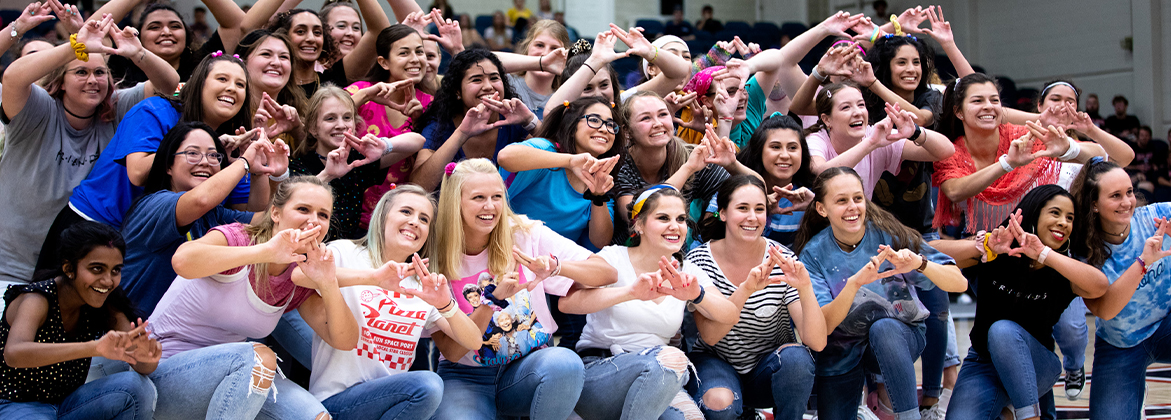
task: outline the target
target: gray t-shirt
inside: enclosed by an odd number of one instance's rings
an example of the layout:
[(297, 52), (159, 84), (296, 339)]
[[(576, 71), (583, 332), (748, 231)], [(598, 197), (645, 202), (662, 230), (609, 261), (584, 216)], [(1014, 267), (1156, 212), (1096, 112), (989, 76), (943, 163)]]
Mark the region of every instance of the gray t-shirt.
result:
[(144, 98), (144, 83), (134, 87), (114, 92), (116, 111), (114, 121), (104, 122), (96, 117), (92, 125), (82, 130), (75, 130), (69, 124), (61, 101), (53, 98), (41, 87), (33, 85), (25, 106), (18, 115), (5, 117), (7, 136), (4, 154), (0, 159), (0, 271), (0, 280), (29, 282), (46, 235), (57, 214), (65, 207), (73, 189), (86, 178), (100, 154), (114, 136), (117, 124), (129, 109)]
[(518, 98), (539, 118), (543, 118), (546, 104), (550, 95), (541, 95), (533, 91), (526, 83), (523, 77), (513, 74), (507, 74), (508, 80)]

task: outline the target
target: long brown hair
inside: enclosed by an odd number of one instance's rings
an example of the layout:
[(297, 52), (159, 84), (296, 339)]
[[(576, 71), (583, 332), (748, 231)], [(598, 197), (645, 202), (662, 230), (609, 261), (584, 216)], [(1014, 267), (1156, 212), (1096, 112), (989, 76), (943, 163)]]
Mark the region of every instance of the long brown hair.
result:
[(1121, 167), (1110, 161), (1096, 158), (1086, 163), (1074, 180), (1070, 189), (1073, 193), (1075, 212), (1074, 227), (1072, 241), (1074, 254), (1086, 258), (1086, 262), (1092, 266), (1100, 267), (1111, 257), (1112, 253), (1106, 242), (1106, 238), (1101, 227), (1101, 219), (1099, 213), (1094, 211), (1094, 205), (1100, 194), (1100, 180), (1103, 175)]
[[(872, 226), (878, 230), (890, 234), (893, 240), (891, 247), (897, 249), (910, 249), (917, 253), (921, 251), (922, 237), (919, 232), (904, 225), (892, 214), (876, 205), (869, 198), (865, 198), (865, 222), (867, 227)], [(830, 225), (828, 219), (816, 211), (811, 209), (806, 211), (796, 235), (793, 249), (795, 253), (799, 254), (812, 238)], [(853, 176), (862, 184), (861, 176), (851, 168), (842, 166), (827, 169), (815, 178), (811, 189), (815, 196), (816, 202), (825, 205), (824, 201), (829, 195), (827, 188), (829, 181), (839, 176)]]
[[(667, 145), (667, 157), (662, 169), (659, 170), (660, 174), (665, 174), (665, 176), (656, 182), (664, 182), (669, 176), (677, 171), (687, 162), (691, 148), (687, 143), (678, 137), (673, 135), (671, 140)], [(666, 104), (662, 97), (653, 91), (647, 90), (641, 90), (632, 94), (622, 103), (621, 108), (622, 120), (627, 123), (628, 128), (632, 120), (634, 103), (641, 98), (652, 98)], [(634, 137), (633, 130), (626, 130), (628, 138), (628, 147), (634, 145)]]
[(828, 132), (827, 127), (820, 115), (832, 115), (834, 110), (833, 95), (845, 88), (852, 88), (858, 90), (861, 94), (862, 90), (855, 82), (846, 79), (845, 81), (827, 84), (815, 95), (815, 109), (819, 120), (805, 131), (807, 135), (824, 130)]

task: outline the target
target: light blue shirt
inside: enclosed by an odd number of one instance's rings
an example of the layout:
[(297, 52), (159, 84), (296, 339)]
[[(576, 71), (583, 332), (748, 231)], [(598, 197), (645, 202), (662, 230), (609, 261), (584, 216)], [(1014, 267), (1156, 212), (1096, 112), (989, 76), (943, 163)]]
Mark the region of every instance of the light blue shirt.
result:
[[(1097, 335), (1116, 347), (1129, 348), (1136, 346), (1152, 335), (1171, 310), (1171, 276), (1168, 272), (1168, 259), (1164, 258), (1153, 262), (1148, 262), (1148, 270), (1141, 280), (1131, 299), (1118, 315), (1109, 320), (1099, 319), (1097, 323)], [(1112, 285), (1135, 261), (1141, 255), (1146, 239), (1154, 235), (1156, 229), (1153, 218), (1171, 218), (1171, 203), (1156, 203), (1136, 209), (1131, 221), (1130, 231), (1124, 242), (1118, 245), (1107, 244), (1113, 255), (1103, 265), (1102, 270)], [(1163, 250), (1170, 249), (1171, 241), (1164, 241)]]

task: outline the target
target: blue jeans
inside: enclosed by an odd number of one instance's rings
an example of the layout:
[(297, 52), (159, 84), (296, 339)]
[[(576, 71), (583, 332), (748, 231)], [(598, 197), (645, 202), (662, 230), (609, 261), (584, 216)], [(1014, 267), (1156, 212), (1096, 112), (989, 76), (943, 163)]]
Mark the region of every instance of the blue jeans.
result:
[[(706, 418), (712, 420), (735, 420), (741, 417), (745, 409), (764, 408), (773, 408), (774, 417), (779, 420), (801, 419), (805, 411), (814, 385), (815, 373), (815, 362), (808, 348), (798, 344), (779, 348), (762, 356), (757, 365), (751, 372), (741, 375), (728, 363), (713, 354), (702, 352), (694, 352), (689, 355), (696, 368), (698, 381), (688, 384), (689, 391)], [(725, 388), (733, 393), (732, 405), (716, 411), (703, 403), (703, 396), (713, 388)]]
[(1086, 321), (1086, 307), (1082, 297), (1076, 297), (1062, 315), (1053, 330), (1053, 337), (1063, 356), (1063, 368), (1067, 371), (1076, 371), (1083, 368), (1085, 360), (1085, 351), (1088, 344), (1088, 329)]
[(322, 403), (334, 419), (341, 420), (353, 419), (370, 420), (376, 419), (387, 420), (402, 419), (406, 420), (426, 419), (433, 415), (441, 402), (444, 390), (442, 381), (437, 374), (429, 371), (415, 371), (391, 375), (355, 385), (326, 399)]
[(865, 379), (863, 365), (877, 366), (885, 384), (898, 420), (920, 420), (914, 362), (925, 346), (925, 337), (915, 329), (895, 319), (885, 318), (877, 321), (870, 327), (868, 340), (863, 344), (868, 346), (863, 361), (844, 374), (831, 376), (818, 376), (816, 386), (819, 418), (825, 420), (852, 420), (856, 418)]
[(1113, 346), (1100, 337), (1096, 338), (1093, 365), (1093, 390), (1090, 396), (1090, 409), (1091, 419), (1139, 419), (1145, 390), (1146, 368), (1153, 363), (1171, 363), (1171, 315), (1163, 318), (1155, 332), (1140, 344), (1130, 348), (1121, 348)]
[(938, 398), (942, 388), (942, 378), (948, 351), (948, 322), (950, 301), (948, 293), (937, 286), (928, 291), (915, 286), (914, 288), (920, 300), (930, 312), (930, 316), (924, 321), (926, 326), (925, 345), (922, 353), (923, 397)]
[(1002, 408), (1011, 402), (1014, 409), (1015, 418), (1021, 419), (1041, 416), (1054, 405), (1052, 388), (1061, 374), (1061, 366), (1056, 354), (1042, 345), (1018, 324), (1008, 320), (1000, 320), (989, 326), (987, 342), (988, 357), (982, 357), (972, 348), (962, 366), (947, 413), (947, 420), (986, 420), (999, 418)]
[(291, 355), (296, 362), (307, 368), (312, 368), (312, 345), (315, 332), (307, 324), (300, 315), (298, 310), (293, 310), (282, 315), (271, 335), (280, 345), (284, 349)]
[(585, 357), (584, 384), (575, 412), (585, 420), (597, 419), (601, 420), (614, 419), (628, 420), (647, 419), (683, 419), (683, 413), (669, 404), (681, 390), (688, 377), (686, 356), (679, 350), (673, 347), (656, 346), (637, 353), (623, 353), (609, 357)]
[(532, 420), (564, 420), (572, 413), (582, 389), (584, 364), (575, 352), (556, 346), (535, 351), (524, 357), (502, 366), (480, 367), (462, 365), (444, 360), (440, 362), (438, 373), (444, 382), (444, 394), (443, 401), (432, 419), (439, 420), (496, 420), (498, 416), (528, 416)]
[(53, 404), (38, 402), (13, 402), (0, 399), (0, 418), (27, 420), (57, 419), (98, 420), (149, 420), (153, 418), (157, 396), (154, 384), (146, 377), (136, 372), (130, 371), (107, 376), (85, 384), (77, 389), (59, 404)]

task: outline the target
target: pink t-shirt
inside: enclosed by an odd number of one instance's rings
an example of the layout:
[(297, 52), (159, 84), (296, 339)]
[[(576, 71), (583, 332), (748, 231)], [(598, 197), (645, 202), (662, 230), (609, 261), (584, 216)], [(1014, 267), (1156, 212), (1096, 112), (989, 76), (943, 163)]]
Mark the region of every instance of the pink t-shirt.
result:
[[(561, 275), (545, 279), (531, 293), (523, 290), (506, 299), (508, 307), (502, 310), (497, 307), (483, 337), (484, 345), (480, 348), (467, 353), (458, 363), (471, 366), (498, 366), (507, 364), (547, 345), (557, 327), (551, 316), (545, 294), (564, 296), (574, 281)], [(562, 262), (585, 260), (593, 254), (576, 243), (561, 236), (539, 222), (529, 221), (532, 225), (527, 232), (517, 226), (514, 236), (516, 246), (530, 256), (556, 255)], [(469, 314), (480, 305), (480, 296), (484, 287), (497, 281), (488, 271), (488, 251), (475, 255), (465, 255), (458, 279), (451, 279), (452, 294), (461, 310)], [(534, 278), (533, 273), (522, 266), (520, 272), (520, 280), (522, 284)]]
[[(864, 190), (868, 199), (872, 197), (875, 186), (884, 171), (898, 175), (902, 161), (902, 155), (906, 140), (900, 140), (890, 145), (879, 148), (864, 157), (852, 168), (862, 177)], [(834, 149), (831, 143), (827, 132), (823, 129), (806, 137), (811, 156), (818, 156), (823, 158), (827, 161), (831, 160), (839, 155)], [(873, 125), (867, 127), (865, 134), (868, 138), (873, 132)]]
[[(159, 302), (150, 319), (152, 334), (162, 345), (164, 359), (184, 351), (228, 343), (241, 342), (249, 338), (259, 339), (271, 334), (283, 313), (295, 309), (316, 291), (295, 285), (290, 279), (295, 263), (280, 274), (268, 277), (267, 286), (262, 288), (257, 285), (252, 266), (237, 267), (211, 276), (195, 279), (177, 277)], [(241, 223), (235, 223), (212, 228), (225, 235), (229, 246), (249, 246), (251, 241)]]

